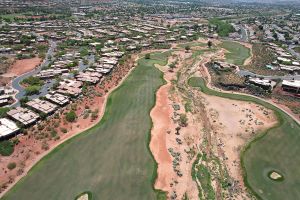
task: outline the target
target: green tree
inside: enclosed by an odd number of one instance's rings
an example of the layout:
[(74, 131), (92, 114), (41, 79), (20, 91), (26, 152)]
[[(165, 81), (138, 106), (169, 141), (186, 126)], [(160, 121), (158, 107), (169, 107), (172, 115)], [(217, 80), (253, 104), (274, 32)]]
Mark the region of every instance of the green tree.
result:
[(6, 116), (6, 113), (11, 109), (7, 108), (0, 108), (0, 118), (2, 118)]
[(21, 97), (20, 102), (21, 106), (24, 107), (25, 105), (29, 100), (29, 99), (27, 96), (22, 98)]
[(75, 121), (77, 116), (76, 115), (76, 114), (73, 110), (69, 112), (66, 114), (66, 120), (69, 122), (74, 122)]
[(186, 47), (185, 45), (185, 50), (188, 52), (191, 48), (188, 44)]
[(212, 45), (212, 41), (209, 40), (207, 44), (209, 48), (211, 48), (213, 44)]

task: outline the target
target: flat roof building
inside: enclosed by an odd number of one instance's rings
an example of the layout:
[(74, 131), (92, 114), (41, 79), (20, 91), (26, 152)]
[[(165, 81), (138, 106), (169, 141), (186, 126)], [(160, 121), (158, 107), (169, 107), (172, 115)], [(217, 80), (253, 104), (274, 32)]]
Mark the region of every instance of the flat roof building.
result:
[(66, 96), (55, 92), (51, 92), (45, 96), (46, 99), (52, 102), (61, 106), (67, 105), (69, 102), (69, 97)]
[(28, 109), (26, 108), (18, 107), (14, 109), (13, 109), (8, 112), (7, 113), (8, 116), (14, 120), (15, 120), (21, 123), (25, 126), (28, 126), (33, 124), (39, 119), (39, 115)]
[(76, 77), (77, 80), (84, 82), (89, 82), (95, 84), (101, 80), (102, 76), (102, 74), (98, 72), (93, 72), (88, 71), (84, 72), (80, 72)]
[(66, 80), (61, 81), (59, 86), (56, 92), (66, 95), (71, 95), (73, 97), (77, 97), (82, 93), (82, 89), (81, 88), (83, 84), (83, 82), (74, 80), (64, 79)]
[(275, 88), (276, 82), (271, 80), (258, 78), (249, 78), (249, 83), (253, 84), (262, 88), (266, 90), (273, 90), (274, 86)]
[(57, 108), (57, 106), (47, 101), (38, 99), (33, 99), (35, 100), (31, 100), (25, 104), (32, 108), (38, 111), (39, 112), (41, 112), (48, 115), (49, 114), (50, 114), (54, 113)]
[(4, 118), (0, 118), (0, 139), (5, 139), (10, 137), (14, 134), (17, 134), (19, 131), (20, 130), (16, 124), (12, 121), (8, 119)]
[(299, 94), (300, 92), (300, 80), (293, 80), (289, 81), (287, 80), (283, 80), (282, 85), (282, 89), (289, 92), (293, 92), (297, 94)]

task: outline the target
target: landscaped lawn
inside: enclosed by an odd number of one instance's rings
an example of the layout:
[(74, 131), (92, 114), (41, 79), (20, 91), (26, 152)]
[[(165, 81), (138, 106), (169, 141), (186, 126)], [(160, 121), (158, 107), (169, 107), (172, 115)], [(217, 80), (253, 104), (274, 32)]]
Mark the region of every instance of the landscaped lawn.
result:
[(143, 58), (139, 60), (138, 65), (121, 86), (110, 95), (108, 101), (105, 114), (101, 122), (91, 129), (66, 142), (57, 148), (36, 165), (23, 180), (16, 185), (3, 199), (10, 200), (30, 199), (31, 200), (72, 200), (78, 195), (85, 191), (90, 191), (95, 200), (101, 199), (106, 200), (128, 200), (155, 199), (156, 194), (153, 188), (153, 181), (156, 174), (156, 164), (148, 148), (150, 132), (152, 125), (149, 113), (155, 103), (155, 92), (164, 82), (162, 76), (164, 74), (154, 67), (155, 62), (164, 66), (167, 62), (167, 53), (151, 54), (151, 59), (147, 60)]
[(225, 54), (226, 60), (229, 63), (237, 65), (243, 65), (246, 59), (250, 57), (250, 49), (236, 42), (227, 41), (223, 41), (220, 46), (221, 47), (225, 49), (229, 52)]
[[(246, 185), (261, 199), (276, 200), (291, 200), (300, 199), (300, 155), (300, 125), (278, 108), (257, 98), (243, 95), (224, 93), (215, 91), (207, 88), (203, 79), (198, 77), (194, 77), (189, 80), (189, 85), (193, 87), (199, 87), (206, 94), (232, 99), (253, 102), (275, 111), (279, 122), (276, 126), (261, 134), (248, 144), (241, 156)], [(283, 175), (284, 181), (273, 181), (267, 176), (274, 170), (282, 175)]]

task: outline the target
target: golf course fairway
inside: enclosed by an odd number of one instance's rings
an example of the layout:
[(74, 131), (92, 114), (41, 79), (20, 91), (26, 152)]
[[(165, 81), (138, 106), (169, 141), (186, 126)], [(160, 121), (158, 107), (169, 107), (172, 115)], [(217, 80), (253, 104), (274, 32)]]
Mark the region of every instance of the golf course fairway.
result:
[[(288, 115), (280, 109), (273, 105), (257, 98), (245, 95), (219, 92), (211, 89), (207, 87), (205, 81), (199, 77), (193, 77), (189, 79), (189, 85), (193, 87), (198, 87), (206, 94), (231, 99), (252, 102), (263, 106), (274, 111), (277, 117), (278, 121), (277, 125), (263, 133), (258, 134), (258, 136), (248, 143), (241, 155), (241, 159), (245, 183), (257, 197), (258, 199), (271, 200), (294, 200), (300, 198), (300, 155), (300, 125)], [(282, 177), (281, 181), (272, 180), (269, 176), (272, 171), (278, 172)]]
[(148, 148), (150, 133), (152, 124), (149, 112), (155, 104), (155, 94), (158, 88), (164, 84), (163, 75), (153, 64), (165, 65), (167, 62), (168, 53), (152, 53), (150, 59), (142, 58), (138, 60), (138, 65), (118, 88), (111, 93), (108, 99), (104, 116), (99, 123), (92, 128), (80, 134), (64, 143), (55, 149), (30, 170), (27, 176), (22, 179), (2, 198), (6, 200), (19, 200), (23, 199), (38, 200), (72, 200), (84, 191), (89, 191), (95, 200), (103, 199), (126, 200), (156, 199), (156, 192), (153, 188), (153, 183), (156, 173), (156, 164)]

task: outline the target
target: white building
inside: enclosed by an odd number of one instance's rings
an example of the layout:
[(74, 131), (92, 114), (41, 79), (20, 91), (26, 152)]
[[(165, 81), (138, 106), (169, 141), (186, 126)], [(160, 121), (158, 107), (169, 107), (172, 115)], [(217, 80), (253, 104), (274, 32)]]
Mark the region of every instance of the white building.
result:
[(13, 135), (13, 134), (17, 134), (20, 129), (17, 126), (14, 122), (10, 120), (5, 118), (1, 118), (0, 121), (0, 139), (8, 138), (9, 137)]

